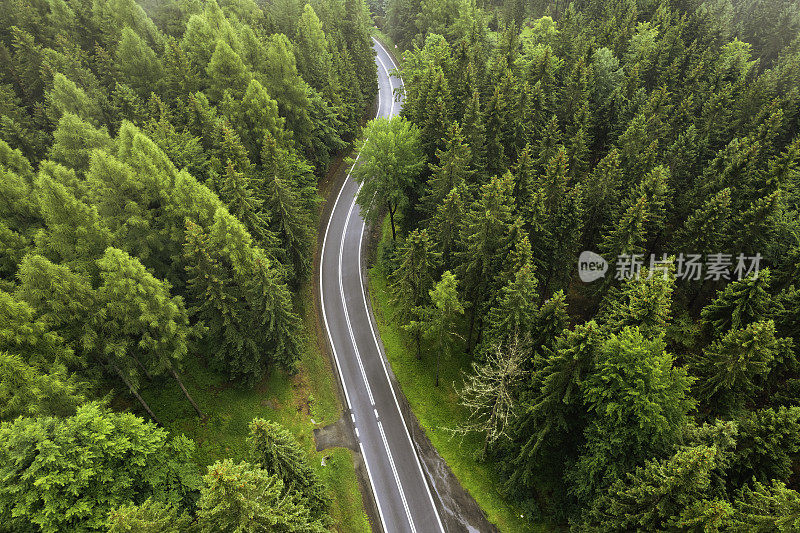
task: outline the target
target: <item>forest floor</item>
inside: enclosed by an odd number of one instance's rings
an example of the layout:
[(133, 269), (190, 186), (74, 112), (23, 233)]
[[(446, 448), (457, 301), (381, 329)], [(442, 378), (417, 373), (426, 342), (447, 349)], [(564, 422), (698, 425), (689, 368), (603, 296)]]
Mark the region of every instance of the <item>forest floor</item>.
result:
[[(318, 346), (314, 335), (315, 321), (312, 288), (310, 281), (303, 288), (294, 302), (305, 323), (307, 333), (297, 375), (292, 376), (276, 371), (267, 376), (253, 388), (230, 382), (225, 375), (209, 369), (199, 357), (188, 357), (182, 374), (187, 388), (208, 417), (200, 421), (173, 380), (155, 380), (141, 392), (164, 425), (174, 434), (183, 433), (197, 443), (196, 461), (203, 469), (218, 459), (231, 458), (235, 461), (247, 460), (247, 445), (248, 425), (253, 418), (260, 417), (280, 423), (291, 431), (306, 452), (311, 463), (328, 488), (332, 499), (331, 512), (334, 530), (344, 533), (367, 533), (371, 530), (363, 506), (351, 450), (337, 447), (316, 453), (313, 430), (334, 422), (342, 415), (336, 392), (333, 371)], [(327, 457), (325, 466), (321, 465), (323, 457)]]
[[(469, 411), (459, 404), (456, 389), (463, 381), (463, 373), (470, 368), (470, 357), (465, 354), (462, 345), (456, 348), (452, 357), (441, 359), (439, 388), (434, 386), (436, 361), (432, 354), (424, 353), (421, 359), (416, 358), (412, 340), (394, 318), (394, 310), (387, 285), (386, 270), (376, 257), (375, 265), (369, 271), (369, 286), (373, 309), (385, 350), (393, 371), (413, 411), (427, 435), (462, 485), (480, 505), (489, 520), (503, 532), (523, 532), (546, 531), (550, 529), (545, 522), (530, 518), (529, 512), (508, 499), (498, 490), (503, 481), (492, 461), (482, 462), (475, 458), (483, 446), (480, 435), (454, 436), (451, 429), (468, 421)], [(382, 243), (391, 240), (391, 231), (387, 223), (383, 226)]]

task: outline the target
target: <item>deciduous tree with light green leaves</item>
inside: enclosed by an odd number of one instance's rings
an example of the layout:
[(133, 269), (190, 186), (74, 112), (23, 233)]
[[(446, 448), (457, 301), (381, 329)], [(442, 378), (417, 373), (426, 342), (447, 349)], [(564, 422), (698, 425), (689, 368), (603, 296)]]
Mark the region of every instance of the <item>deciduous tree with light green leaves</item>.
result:
[(395, 215), (409, 200), (409, 190), (415, 186), (415, 181), (425, 164), (424, 156), (421, 150), (419, 129), (403, 117), (395, 117), (391, 119), (379, 118), (369, 123), (364, 130), (364, 142), (352, 175), (361, 186), (357, 198), (360, 208), (369, 220), (377, 221), (385, 209), (389, 213), (393, 239), (396, 239), (396, 226)]

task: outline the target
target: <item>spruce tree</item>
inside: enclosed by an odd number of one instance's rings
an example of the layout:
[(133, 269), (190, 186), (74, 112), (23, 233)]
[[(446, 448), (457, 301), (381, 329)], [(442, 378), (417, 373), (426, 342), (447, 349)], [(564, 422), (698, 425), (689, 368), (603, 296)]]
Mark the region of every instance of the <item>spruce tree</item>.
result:
[[(428, 293), (433, 287), (439, 259), (426, 230), (414, 230), (399, 246), (397, 252), (398, 267), (391, 275), (392, 289), (400, 320), (406, 323), (419, 319), (419, 310), (428, 304)], [(421, 331), (417, 328), (415, 334), (417, 358), (421, 357)]]
[(701, 317), (704, 323), (712, 330), (715, 337), (721, 337), (730, 330), (743, 328), (750, 324), (767, 318), (771, 315), (772, 297), (768, 292), (771, 278), (769, 269), (765, 269), (756, 275), (751, 275), (744, 279), (732, 282), (719, 292), (717, 298), (701, 310)]
[(512, 225), (511, 198), (512, 182), (507, 178), (495, 178), (481, 188), (481, 196), (472, 206), (464, 218), (461, 229), (457, 276), (462, 282), (462, 299), (469, 304), (470, 325), (467, 340), (467, 349), (471, 350), (473, 346), (475, 327), (481, 332), (485, 302), (492, 296), (489, 292), (490, 283), (500, 271), (504, 257), (500, 256)]
[[(713, 447), (697, 446), (680, 450), (667, 460), (651, 460), (612, 485), (607, 493), (599, 496), (593, 503), (580, 528), (595, 531), (613, 531), (628, 530), (661, 531), (686, 524), (688, 514), (693, 512), (698, 504), (715, 506), (723, 503), (703, 501), (708, 497), (713, 472), (719, 463), (720, 451)], [(724, 517), (729, 514), (728, 510), (723, 512)]]
[(323, 483), (309, 465), (304, 453), (297, 442), (285, 428), (276, 423), (259, 418), (254, 418), (249, 425), (249, 435), (247, 439), (250, 451), (250, 460), (255, 464), (260, 464), (263, 469), (282, 480), (287, 490), (296, 491), (304, 496), (313, 517), (322, 517), (326, 511), (329, 504), (329, 500), (325, 492)]
[(693, 380), (683, 368), (675, 366), (673, 356), (666, 351), (662, 335), (645, 337), (638, 327), (627, 327), (617, 334), (612, 334), (597, 348), (596, 371), (590, 374), (582, 385), (583, 405), (591, 422), (584, 431), (586, 440), (577, 463), (568, 475), (576, 495), (583, 501), (591, 501), (613, 482), (642, 462), (669, 449), (675, 444), (688, 420), (688, 414), (696, 403), (689, 393)]
[(441, 280), (428, 292), (432, 305), (426, 317), (425, 332), (437, 349), (435, 350), (437, 360), (434, 386), (439, 387), (439, 374), (441, 363), (441, 358), (449, 356), (452, 351), (454, 339), (457, 335), (455, 325), (455, 321), (458, 315), (462, 315), (464, 311), (463, 307), (458, 298), (457, 285), (457, 278), (449, 271), (445, 271), (442, 275)]
[(254, 533), (264, 531), (303, 531), (311, 533), (323, 533), (325, 529), (320, 521), (312, 517), (301, 498), (295, 493), (286, 494), (283, 481), (258, 467), (245, 462), (234, 464), (229, 458), (209, 466), (198, 503), (198, 515), (200, 530), (204, 533), (220, 532), (225, 533), (241, 532), (246, 533)]
[(786, 340), (776, 338), (774, 322), (770, 320), (754, 322), (741, 329), (733, 329), (714, 342), (700, 354), (693, 357), (690, 361), (690, 367), (694, 375), (698, 376), (697, 391), (698, 397), (706, 401), (716, 412), (725, 413), (738, 409), (753, 401), (768, 383), (770, 373), (783, 358), (787, 347)]
[(428, 179), (426, 195), (423, 199), (427, 213), (433, 214), (453, 188), (459, 188), (470, 182), (473, 171), (470, 166), (471, 156), (469, 146), (465, 144), (461, 129), (458, 123), (453, 123), (448, 129), (445, 143), (445, 150), (436, 150), (436, 156), (439, 164), (429, 163), (431, 175)]

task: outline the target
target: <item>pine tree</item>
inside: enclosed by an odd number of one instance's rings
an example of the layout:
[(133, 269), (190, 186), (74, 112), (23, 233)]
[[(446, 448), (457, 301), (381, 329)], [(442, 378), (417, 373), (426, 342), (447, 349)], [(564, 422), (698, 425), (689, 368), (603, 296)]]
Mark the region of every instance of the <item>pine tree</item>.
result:
[(583, 183), (584, 190), (585, 228), (584, 242), (593, 244), (597, 242), (601, 229), (609, 224), (611, 218), (608, 207), (616, 205), (620, 197), (619, 189), (622, 182), (618, 149), (612, 149), (595, 167)]
[(115, 53), (116, 67), (122, 76), (120, 81), (131, 87), (143, 98), (147, 98), (153, 92), (160, 93), (163, 76), (163, 65), (149, 45), (131, 28), (125, 27), (122, 31), (122, 36)]
[(19, 275), (20, 285), (18, 295), (35, 310), (38, 320), (42, 324), (50, 331), (57, 333), (66, 343), (80, 353), (83, 347), (85, 336), (92, 333), (88, 323), (98, 307), (97, 294), (87, 277), (72, 271), (65, 265), (56, 265), (40, 255), (30, 254), (24, 258), (19, 267)]
[(262, 205), (263, 200), (257, 197), (252, 188), (250, 177), (236, 170), (233, 162), (229, 159), (226, 166), (224, 176), (221, 176), (218, 187), (220, 199), (224, 202), (230, 212), (242, 222), (253, 237), (262, 243), (271, 244), (273, 237), (268, 227), (269, 220), (265, 219), (267, 215)]
[(235, 123), (239, 129), (240, 138), (247, 147), (252, 161), (258, 161), (265, 137), (269, 135), (276, 139), (281, 139), (285, 134), (283, 130), (285, 120), (279, 115), (277, 102), (270, 96), (258, 80), (252, 79), (248, 85), (240, 106), (240, 117), (232, 117), (231, 120), (236, 119)]
[(620, 216), (618, 220), (604, 234), (600, 243), (600, 250), (612, 266), (617, 267), (618, 259), (624, 256), (632, 256), (636, 254), (641, 254), (644, 250), (643, 246), (646, 240), (645, 223), (649, 216), (649, 207), (646, 196), (642, 196)]
[(435, 352), (437, 360), (436, 371), (434, 386), (439, 387), (439, 376), (441, 357), (450, 355), (455, 336), (457, 336), (454, 323), (458, 315), (462, 315), (464, 311), (463, 307), (458, 298), (457, 285), (457, 278), (449, 271), (445, 271), (441, 278), (429, 292), (429, 296), (432, 304), (430, 311), (426, 316), (425, 332), (427, 336), (437, 348)]
[(322, 517), (327, 509), (329, 500), (324, 490), (324, 486), (319, 478), (309, 465), (299, 444), (285, 428), (276, 423), (259, 418), (254, 418), (249, 425), (249, 435), (247, 439), (250, 450), (250, 460), (255, 464), (260, 464), (263, 469), (282, 480), (287, 490), (295, 490), (304, 496), (313, 517)]
[(329, 103), (334, 105), (338, 103), (338, 91), (337, 80), (333, 66), (333, 59), (328, 41), (321, 22), (311, 5), (306, 4), (297, 25), (297, 33), (294, 39), (298, 71), (304, 80), (321, 93)]
[[(712, 474), (719, 462), (721, 452), (714, 447), (696, 446), (680, 450), (667, 460), (651, 460), (612, 485), (608, 492), (595, 500), (580, 527), (585, 530), (600, 531), (640, 530), (647, 531), (662, 531), (686, 522), (686, 514), (699, 504), (708, 505), (719, 505), (719, 503), (704, 502), (708, 495)], [(723, 515), (730, 513), (728, 509)]]
[(441, 67), (437, 66), (427, 73), (427, 82), (425, 107), (421, 117), (421, 143), (423, 152), (427, 157), (428, 161), (433, 161), (438, 151), (445, 149), (444, 139), (451, 122), (451, 105), (452, 96), (450, 92), (448, 82)]
[(278, 477), (270, 475), (267, 471), (245, 462), (235, 464), (229, 459), (209, 465), (198, 504), (198, 515), (200, 530), (205, 533), (219, 532), (224, 533), (240, 532), (245, 533), (254, 533), (264, 531), (303, 531), (311, 533), (323, 533), (325, 529), (319, 520), (313, 518), (302, 500), (295, 494), (286, 494), (283, 482)]
[(585, 431), (586, 442), (583, 446), (578, 462), (568, 475), (576, 495), (583, 501), (591, 501), (606, 487), (638, 464), (669, 449), (677, 440), (688, 421), (687, 415), (696, 402), (688, 395), (693, 380), (682, 367), (674, 367), (673, 356), (666, 352), (662, 336), (644, 336), (637, 327), (627, 327), (618, 334), (611, 334), (597, 350), (596, 372), (589, 375), (582, 387), (585, 409), (591, 421)]
[(582, 228), (582, 194), (579, 188), (571, 186), (568, 176), (567, 155), (563, 147), (559, 147), (555, 156), (549, 161), (545, 175), (536, 183), (537, 193), (534, 202), (533, 232), (531, 238), (534, 248), (534, 255), (540, 263), (537, 267), (540, 274), (542, 300), (556, 290), (564, 289), (580, 243)]
[(464, 139), (471, 149), (473, 165), (479, 173), (486, 168), (486, 131), (481, 108), (479, 91), (476, 88), (471, 95), (465, 109), (462, 121), (462, 128)]
[(675, 237), (683, 250), (688, 253), (699, 253), (723, 250), (723, 246), (727, 245), (726, 238), (729, 234), (729, 226), (731, 222), (731, 190), (726, 188), (709, 198), (686, 219), (683, 226)]
[(660, 273), (643, 270), (638, 277), (634, 277), (624, 282), (620, 289), (609, 294), (601, 306), (598, 317), (608, 332), (617, 333), (629, 326), (637, 326), (642, 334), (649, 338), (654, 337), (665, 330), (671, 319), (672, 296), (674, 288), (675, 280), (670, 268), (666, 273)]
[[(392, 289), (400, 320), (407, 323), (418, 319), (419, 310), (428, 304), (428, 293), (433, 287), (439, 259), (426, 230), (414, 230), (399, 246), (397, 251), (398, 267), (391, 275)], [(415, 336), (417, 358), (421, 357), (421, 331), (416, 327)]]
[(461, 128), (458, 123), (453, 123), (448, 129), (445, 144), (445, 150), (436, 150), (436, 156), (438, 160), (438, 164), (429, 163), (431, 174), (427, 184), (427, 192), (423, 200), (426, 206), (426, 210), (429, 214), (433, 214), (449, 193), (455, 188), (461, 187), (470, 181), (473, 171), (470, 167), (471, 157), (469, 146), (464, 141)]

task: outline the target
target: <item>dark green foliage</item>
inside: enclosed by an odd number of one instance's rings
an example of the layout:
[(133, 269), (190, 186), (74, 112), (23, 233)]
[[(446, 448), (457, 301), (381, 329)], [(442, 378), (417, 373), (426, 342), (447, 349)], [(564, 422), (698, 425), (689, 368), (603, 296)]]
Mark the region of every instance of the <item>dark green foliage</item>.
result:
[(591, 420), (585, 431), (586, 440), (575, 468), (571, 474), (575, 493), (581, 498), (591, 499), (637, 464), (668, 449), (677, 439), (695, 403), (688, 393), (693, 380), (684, 369), (674, 366), (674, 357), (666, 352), (662, 339), (644, 337), (638, 327), (628, 327), (611, 336), (598, 347), (595, 372), (589, 375), (583, 386), (584, 403)]
[(795, 530), (800, 524), (800, 494), (788, 488), (781, 481), (775, 481), (770, 485), (757, 482), (750, 486), (744, 487), (737, 495), (734, 502), (734, 513), (730, 526), (730, 530), (738, 532), (753, 531), (778, 531), (782, 533)]
[(676, 528), (687, 528), (720, 525), (732, 514), (731, 506), (725, 502), (705, 499), (709, 489), (712, 471), (716, 468), (721, 452), (714, 447), (698, 446), (681, 450), (667, 460), (649, 462), (628, 475), (626, 479), (618, 481), (611, 486), (607, 494), (601, 495), (593, 504), (580, 528), (589, 531), (614, 531), (627, 530), (660, 531)]
[(320, 480), (311, 468), (299, 445), (285, 428), (276, 423), (258, 418), (250, 422), (250, 433), (248, 440), (251, 461), (258, 464), (269, 473), (276, 476), (283, 481), (286, 490), (300, 492), (313, 517), (322, 517), (329, 504), (329, 499)]

